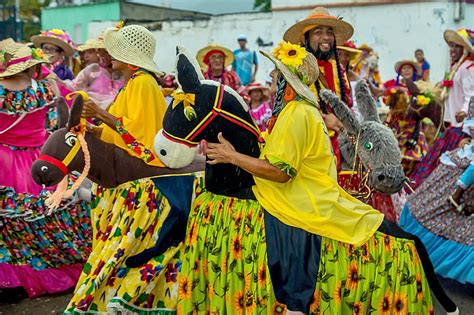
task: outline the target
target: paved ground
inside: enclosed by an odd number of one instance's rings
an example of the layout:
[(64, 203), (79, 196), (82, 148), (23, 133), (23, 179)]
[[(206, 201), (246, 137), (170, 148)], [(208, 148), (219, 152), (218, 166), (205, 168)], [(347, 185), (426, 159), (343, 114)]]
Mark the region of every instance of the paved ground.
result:
[[(48, 296), (30, 300), (23, 300), (19, 303), (15, 304), (0, 304), (0, 315), (24, 315), (22, 314), (34, 315), (60, 314), (67, 305), (72, 295), (72, 293), (56, 296)], [(459, 307), (461, 315), (474, 315), (474, 286), (466, 287), (452, 280), (440, 279), (443, 286), (447, 291), (447, 292)], [(445, 314), (439, 304), (435, 301), (435, 314), (438, 315)]]

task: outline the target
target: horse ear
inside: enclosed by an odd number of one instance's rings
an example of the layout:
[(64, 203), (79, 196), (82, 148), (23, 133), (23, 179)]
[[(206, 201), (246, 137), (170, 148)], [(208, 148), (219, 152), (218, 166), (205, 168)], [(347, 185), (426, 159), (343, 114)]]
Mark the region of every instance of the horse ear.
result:
[(78, 94), (75, 98), (71, 110), (70, 116), (67, 125), (68, 129), (76, 126), (80, 124), (81, 114), (82, 116), (83, 104), (83, 98), (81, 94)]
[(420, 91), (416, 84), (411, 80), (409, 79), (405, 79), (405, 83), (409, 91), (412, 96), (416, 96), (420, 95)]
[(367, 84), (363, 79), (357, 82), (355, 89), (355, 94), (358, 107), (360, 112), (364, 118), (365, 121), (371, 121), (380, 122), (377, 110), (377, 106), (374, 99), (371, 94)]
[(69, 109), (63, 97), (60, 97), (55, 100), (56, 104), (56, 107), (58, 115), (58, 120), (59, 128), (65, 128), (69, 118)]
[(176, 65), (177, 71), (177, 79), (182, 88), (184, 92), (189, 93), (196, 93), (200, 91), (202, 75), (194, 58), (190, 57), (186, 50), (182, 47), (178, 46), (177, 49), (177, 61)]
[(353, 113), (350, 110), (345, 103), (340, 100), (332, 91), (326, 89), (321, 91), (320, 96), (322, 100), (329, 104), (332, 109), (335, 116), (341, 121), (345, 128), (349, 133), (353, 135), (357, 135), (360, 129), (360, 125)]

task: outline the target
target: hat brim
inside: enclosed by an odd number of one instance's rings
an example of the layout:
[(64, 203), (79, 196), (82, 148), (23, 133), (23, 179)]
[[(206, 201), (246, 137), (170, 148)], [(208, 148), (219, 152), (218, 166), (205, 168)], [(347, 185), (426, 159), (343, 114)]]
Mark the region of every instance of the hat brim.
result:
[(269, 92), (269, 87), (265, 86), (248, 86), (246, 89), (245, 93), (249, 96), (252, 91), (260, 90), (262, 92), (263, 100), (263, 101), (267, 101), (270, 97)]
[(78, 52), (83, 52), (87, 50), (96, 49), (105, 49), (105, 46), (100, 44), (83, 44), (78, 46), (77, 49)]
[(349, 54), (350, 61), (354, 61), (358, 59), (361, 55), (362, 54), (362, 50), (357, 49), (345, 46), (337, 46), (337, 50), (338, 49), (348, 52)]
[(32, 44), (33, 43), (36, 48), (41, 48), (42, 44), (46, 43), (60, 47), (63, 51), (66, 57), (69, 57), (73, 55), (75, 51), (75, 49), (71, 46), (65, 42), (57, 38), (48, 36), (39, 35), (35, 35), (31, 37)]
[(319, 108), (318, 102), (315, 96), (307, 86), (303, 84), (296, 74), (291, 71), (291, 70), (275, 57), (264, 51), (260, 50), (260, 53), (271, 61), (282, 74), (287, 82), (293, 89), (298, 95), (315, 106)]
[(474, 52), (473, 51), (473, 47), (471, 43), (465, 38), (458, 34), (456, 31), (452, 30), (446, 30), (444, 33), (444, 38), (447, 44), (448, 43), (454, 43), (465, 48), (470, 53)]
[(403, 65), (408, 64), (414, 67), (417, 75), (420, 76), (421, 74), (421, 69), (418, 64), (413, 61), (409, 60), (401, 60), (396, 63), (394, 67), (395, 72), (398, 73), (400, 72), (401, 68)]
[(354, 32), (352, 25), (342, 20), (335, 18), (327, 18), (320, 17), (316, 18), (308, 18), (295, 24), (288, 29), (285, 33), (283, 39), (292, 43), (297, 44), (304, 44), (304, 35), (307, 30), (312, 26), (314, 28), (318, 26), (327, 26), (332, 28), (335, 36), (336, 45), (341, 45), (345, 42), (351, 38)]
[(217, 45), (209, 45), (199, 50), (196, 56), (196, 58), (201, 68), (205, 70), (209, 67), (208, 66), (204, 61), (205, 57), (210, 51), (217, 50), (222, 52), (225, 56), (224, 67), (226, 68), (232, 64), (234, 60), (234, 56), (232, 51), (224, 47)]
[(44, 60), (30, 59), (32, 60), (27, 60), (27, 61), (12, 65), (6, 68), (5, 71), (0, 73), (0, 78), (3, 78), (15, 75), (24, 71), (36, 65), (44, 63), (49, 63), (48, 61)]
[(138, 67), (142, 68), (151, 72), (155, 73), (160, 76), (164, 75), (164, 73), (158, 70), (155, 61), (143, 55), (144, 54), (133, 46), (124, 47), (114, 44), (122, 41), (122, 37), (118, 29), (114, 28), (108, 28), (104, 33), (104, 46), (107, 51), (113, 59)]

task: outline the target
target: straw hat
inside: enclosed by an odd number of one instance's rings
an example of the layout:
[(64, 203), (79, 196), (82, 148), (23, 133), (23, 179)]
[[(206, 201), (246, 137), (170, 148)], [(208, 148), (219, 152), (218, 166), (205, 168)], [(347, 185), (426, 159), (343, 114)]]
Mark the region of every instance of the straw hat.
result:
[(89, 39), (83, 44), (78, 46), (77, 49), (78, 52), (83, 52), (87, 50), (94, 49), (105, 49), (105, 47), (102, 39)]
[(402, 66), (407, 64), (412, 66), (414, 68), (417, 75), (417, 76), (421, 75), (421, 70), (418, 64), (415, 62), (411, 60), (401, 60), (396, 63), (394, 67), (396, 73), (399, 73), (402, 67)]
[(446, 30), (444, 33), (444, 38), (447, 43), (454, 43), (463, 47), (470, 53), (474, 52), (473, 51), (473, 47), (472, 45), (470, 36), (466, 29), (459, 29), (458, 31), (450, 30)]
[(275, 64), (276, 68), (281, 72), (287, 82), (298, 95), (314, 105), (319, 107), (317, 100), (315, 96), (308, 87), (318, 79), (319, 75), (319, 69), (316, 58), (311, 53), (307, 53), (305, 49), (296, 44), (292, 44), (287, 42), (283, 42), (274, 50), (273, 55), (264, 51), (259, 52)]
[(373, 48), (368, 45), (369, 44), (364, 43), (362, 44), (357, 48), (360, 50), (369, 52), (369, 53), (373, 51)]
[(22, 72), (29, 68), (42, 63), (48, 63), (42, 50), (38, 48), (34, 49), (24, 46), (18, 49), (7, 63), (5, 71), (0, 73), (0, 78), (12, 76)]
[(21, 43), (13, 42), (14, 43), (5, 46), (3, 50), (5, 54), (13, 55), (19, 48), (27, 46), (25, 44)]
[(35, 35), (31, 37), (31, 41), (32, 41), (35, 47), (40, 48), (43, 44), (47, 43), (61, 48), (64, 52), (65, 56), (68, 57), (73, 55), (75, 51), (75, 46), (71, 39), (69, 33), (63, 30), (57, 29), (51, 29), (46, 31), (42, 31), (39, 35)]
[(251, 85), (247, 86), (243, 92), (244, 94), (249, 95), (252, 91), (259, 90), (262, 92), (262, 100), (265, 101), (266, 101), (270, 98), (269, 93), (270, 88), (266, 86), (259, 83), (252, 83)]
[(5, 48), (6, 47), (10, 45), (15, 44), (15, 41), (11, 38), (6, 38), (8, 39), (1, 40), (0, 43), (0, 51), (4, 50)]
[(157, 66), (153, 59), (155, 54), (156, 42), (152, 33), (144, 27), (139, 25), (132, 25), (122, 26), (120, 22), (116, 27), (106, 29), (103, 35), (105, 48), (111, 56), (113, 58), (122, 62), (148, 70), (161, 76), (164, 74), (157, 70)]
[(331, 16), (326, 8), (322, 7), (316, 7), (307, 18), (291, 26), (285, 33), (283, 39), (292, 43), (299, 44), (304, 44), (304, 34), (308, 31), (318, 26), (328, 26), (333, 29), (337, 45), (341, 45), (352, 37), (354, 30), (352, 25), (335, 16)]
[(355, 43), (354, 45), (353, 41), (349, 40), (350, 41), (346, 41), (343, 45), (337, 46), (337, 50), (338, 49), (345, 51), (349, 53), (349, 57), (351, 63), (352, 62), (358, 59), (362, 53), (362, 50), (356, 48)]
[(208, 67), (208, 60), (209, 56), (216, 52), (220, 52), (225, 55), (224, 67), (227, 67), (232, 64), (234, 60), (234, 56), (232, 51), (220, 45), (215, 43), (212, 43), (207, 46), (199, 50), (196, 57), (198, 62), (202, 69), (207, 69)]

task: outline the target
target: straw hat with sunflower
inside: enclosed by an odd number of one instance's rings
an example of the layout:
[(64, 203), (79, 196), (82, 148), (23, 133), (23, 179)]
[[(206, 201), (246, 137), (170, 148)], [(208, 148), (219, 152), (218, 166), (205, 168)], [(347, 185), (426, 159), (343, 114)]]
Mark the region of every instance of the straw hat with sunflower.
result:
[(38, 48), (31, 48), (24, 46), (18, 49), (13, 55), (11, 59), (7, 62), (6, 67), (4, 71), (0, 73), (0, 78), (8, 77), (22, 72), (36, 65), (43, 63), (48, 63), (42, 50)]
[(463, 28), (456, 31), (452, 30), (446, 30), (444, 33), (444, 38), (447, 43), (453, 43), (463, 47), (463, 48), (467, 50), (468, 54), (473, 52), (473, 46), (471, 42), (471, 37), (467, 31), (467, 30)]
[(58, 29), (51, 29), (46, 31), (42, 31), (39, 35), (35, 35), (31, 37), (31, 41), (32, 41), (35, 47), (40, 48), (44, 44), (50, 44), (58, 47), (62, 49), (66, 57), (72, 56), (75, 51), (75, 46), (68, 32)]
[(299, 96), (316, 106), (319, 106), (315, 96), (310, 90), (308, 86), (312, 84), (318, 79), (319, 73), (319, 69), (316, 58), (305, 50), (305, 48), (298, 45), (283, 41), (274, 50), (272, 55), (264, 51), (259, 52), (275, 64), (276, 68), (281, 72), (286, 81)]
[(316, 7), (308, 17), (290, 27), (285, 33), (283, 38), (286, 41), (297, 44), (305, 44), (304, 34), (318, 26), (328, 26), (332, 28), (335, 36), (336, 44), (341, 45), (352, 37), (354, 30), (352, 25), (335, 16), (330, 15), (329, 11), (324, 7)]
[(224, 66), (225, 68), (232, 64), (234, 60), (234, 56), (232, 51), (216, 43), (212, 43), (207, 46), (199, 50), (196, 56), (198, 62), (201, 68), (205, 71), (207, 70), (209, 62), (209, 57), (215, 53), (219, 53), (223, 55), (225, 59), (224, 62)]

